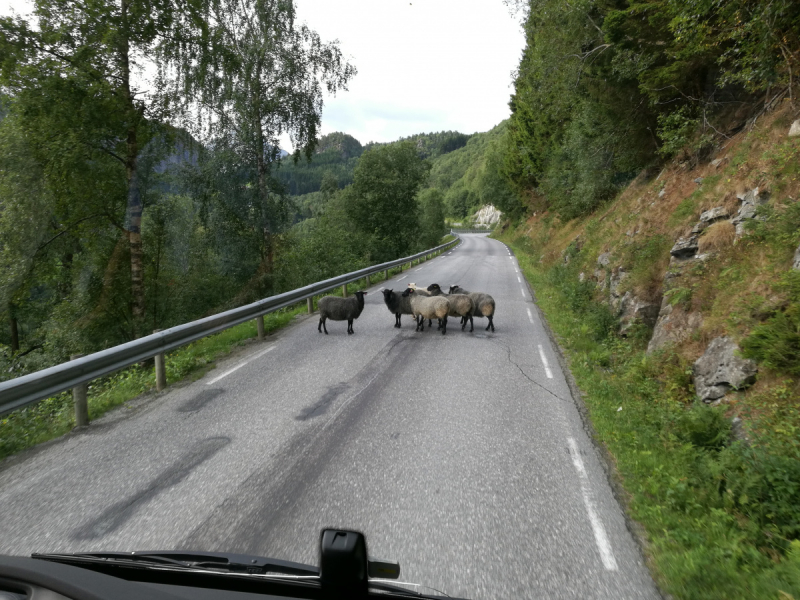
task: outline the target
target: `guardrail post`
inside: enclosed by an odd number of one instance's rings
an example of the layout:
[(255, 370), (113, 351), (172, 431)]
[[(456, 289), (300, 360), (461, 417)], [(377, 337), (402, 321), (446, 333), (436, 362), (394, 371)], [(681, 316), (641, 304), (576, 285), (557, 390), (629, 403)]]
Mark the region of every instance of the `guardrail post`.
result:
[(389, 271), (387, 268), (384, 273), (385, 277), (385, 280), (388, 280), (389, 276)]
[[(156, 388), (159, 392), (165, 389), (167, 385), (165, 363), (165, 355), (161, 353), (154, 356), (155, 367)], [(160, 329), (155, 329), (152, 333), (157, 333), (163, 330)]]
[(342, 294), (345, 299), (347, 296), (347, 285), (346, 283), (342, 285)]
[(265, 331), (264, 318), (262, 314), (256, 318), (258, 340), (262, 342), (265, 338)]
[(368, 273), (365, 277), (365, 282), (367, 287), (369, 287), (370, 283), (370, 278)]
[(307, 306), (308, 314), (313, 314), (314, 310), (313, 305), (313, 297), (309, 297), (308, 299), (307, 297)]
[[(88, 407), (88, 383), (84, 383), (76, 386), (72, 389), (73, 397), (75, 419), (76, 427), (86, 426), (89, 424)], [(85, 356), (84, 354), (75, 354), (70, 356), (71, 361)]]

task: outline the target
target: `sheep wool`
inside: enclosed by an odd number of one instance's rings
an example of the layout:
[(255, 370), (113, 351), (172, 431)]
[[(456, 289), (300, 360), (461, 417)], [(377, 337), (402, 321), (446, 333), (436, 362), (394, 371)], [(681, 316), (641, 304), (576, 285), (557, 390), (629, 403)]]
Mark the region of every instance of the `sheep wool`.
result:
[(317, 332), (321, 332), (324, 328), (324, 333), (328, 334), (325, 323), (327, 319), (338, 321), (346, 320), (348, 323), (347, 334), (353, 334), (353, 321), (359, 317), (364, 307), (364, 296), (368, 293), (364, 291), (356, 291), (352, 297), (346, 298), (342, 298), (335, 296), (326, 296), (320, 299), (318, 305), (320, 315), (320, 319)]
[(394, 325), (397, 329), (401, 327), (401, 314), (414, 315), (411, 306), (410, 296), (405, 296), (390, 289), (382, 289), (385, 304), (390, 312), (395, 315), (396, 320)]
[(440, 322), (442, 334), (446, 335), (447, 318), (450, 310), (450, 306), (447, 298), (442, 296), (433, 296), (429, 297), (418, 294), (414, 289), (409, 287), (402, 293), (411, 298), (411, 305), (414, 316), (417, 321), (417, 331), (424, 331), (424, 320), (436, 318)]
[(449, 316), (454, 317), (461, 317), (462, 331), (464, 330), (468, 320), (471, 327), (470, 332), (474, 331), (473, 318), (472, 314), (475, 307), (474, 301), (468, 295), (462, 294), (445, 294), (439, 285), (434, 283), (428, 286), (427, 290), (434, 296), (447, 296), (450, 306)]
[(487, 332), (490, 328), (494, 332), (493, 318), (495, 313), (495, 300), (488, 294), (477, 292), (469, 292), (456, 285), (449, 287), (449, 294), (464, 294), (469, 296), (474, 302), (474, 308), (472, 314), (474, 317), (487, 318), (489, 323), (486, 328)]

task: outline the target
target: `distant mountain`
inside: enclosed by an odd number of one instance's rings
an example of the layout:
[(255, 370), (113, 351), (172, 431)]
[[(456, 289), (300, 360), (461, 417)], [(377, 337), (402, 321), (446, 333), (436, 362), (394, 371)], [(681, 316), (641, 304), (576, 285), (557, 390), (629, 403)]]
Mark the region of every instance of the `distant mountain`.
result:
[[(363, 153), (371, 148), (387, 144), (373, 142), (363, 145), (351, 135), (341, 132), (334, 132), (321, 138), (310, 163), (302, 159), (296, 164), (292, 161), (284, 161), (275, 175), (284, 183), (289, 195), (300, 196), (319, 191), (324, 172), (332, 172), (337, 178), (340, 188), (352, 183), (354, 169), (358, 159)], [(421, 157), (433, 159), (464, 147), (473, 136), (453, 131), (443, 131), (434, 133), (423, 133), (403, 138), (397, 141), (410, 141), (415, 144)]]

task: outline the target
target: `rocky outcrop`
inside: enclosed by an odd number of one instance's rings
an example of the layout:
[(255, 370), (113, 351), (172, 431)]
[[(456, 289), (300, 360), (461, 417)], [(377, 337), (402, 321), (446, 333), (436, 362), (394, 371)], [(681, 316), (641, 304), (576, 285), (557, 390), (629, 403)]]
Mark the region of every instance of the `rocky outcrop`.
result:
[(725, 207), (719, 206), (703, 212), (700, 217), (699, 221), (692, 230), (692, 234), (698, 234), (701, 232), (713, 223), (724, 219), (728, 219), (730, 215), (728, 211)]
[(794, 255), (793, 264), (792, 269), (796, 270), (800, 270), (800, 247), (799, 245)]
[(622, 267), (618, 267), (612, 270), (609, 280), (609, 304), (613, 312), (619, 314), (623, 307), (621, 306), (624, 295), (619, 289), (620, 285), (629, 275)]
[(629, 333), (634, 324), (641, 323), (651, 328), (654, 327), (660, 312), (660, 304), (642, 300), (635, 296), (630, 292), (626, 292), (620, 302), (620, 335), (625, 336)]
[(663, 297), (660, 309), (650, 342), (648, 343), (647, 354), (651, 353), (669, 344), (678, 344), (689, 338), (692, 332), (702, 327), (703, 319), (700, 311), (687, 311), (682, 306), (672, 305), (668, 297)]
[(798, 119), (793, 122), (788, 133), (788, 137), (793, 137), (800, 136), (800, 119)]
[(737, 214), (731, 221), (736, 226), (736, 238), (740, 238), (745, 232), (745, 227), (744, 223), (748, 220), (756, 218), (756, 211), (757, 207), (768, 202), (770, 197), (768, 192), (760, 192), (758, 188), (753, 188), (744, 194), (736, 196), (743, 202)]
[(737, 356), (738, 346), (734, 341), (727, 337), (714, 338), (707, 348), (705, 352), (694, 364), (693, 370), (696, 393), (702, 401), (709, 403), (721, 398), (732, 389), (741, 389), (754, 383), (757, 371), (757, 367), (754, 361)]
[(485, 205), (473, 215), (474, 224), (479, 227), (493, 225), (499, 221), (502, 213), (492, 205)]
[(676, 259), (683, 260), (694, 257), (698, 250), (699, 246), (697, 234), (685, 237), (680, 237), (670, 251), (671, 256), (675, 257)]
[[(623, 293), (620, 289), (621, 284), (629, 277), (629, 273), (625, 271), (623, 267), (617, 267), (612, 270), (609, 280), (609, 295), (608, 299), (610, 307), (620, 321), (620, 335), (626, 336), (635, 323), (640, 322), (650, 327), (654, 326), (659, 314), (660, 306), (658, 302), (650, 302), (639, 298), (630, 290)], [(599, 258), (598, 263), (602, 264)]]

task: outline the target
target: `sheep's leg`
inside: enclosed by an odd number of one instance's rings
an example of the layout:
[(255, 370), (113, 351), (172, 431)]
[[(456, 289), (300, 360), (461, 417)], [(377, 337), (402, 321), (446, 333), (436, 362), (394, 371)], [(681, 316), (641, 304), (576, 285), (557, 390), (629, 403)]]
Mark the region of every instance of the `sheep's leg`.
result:
[(489, 323), (486, 328), (487, 332), (491, 327), (491, 329), (494, 333), (493, 317), (491, 314), (488, 318)]
[(416, 331), (424, 331), (424, 324), (425, 318), (422, 316), (418, 316), (417, 319), (417, 326)]
[(396, 322), (394, 327), (399, 328), (401, 327), (401, 313), (396, 313)]
[(446, 333), (447, 322), (448, 318), (446, 314), (442, 320), (442, 335), (445, 335)]
[[(326, 326), (326, 319), (323, 317), (321, 317), (320, 320), (320, 324), (323, 329), (325, 334), (327, 335), (328, 334)], [(318, 327), (318, 332), (319, 330), (319, 325)]]
[(430, 319), (428, 319), (428, 326), (429, 328), (432, 327), (432, 320)]
[(462, 315), (461, 318), (461, 326), (462, 332), (465, 328), (466, 324), (466, 317)]
[[(470, 332), (473, 332), (474, 330), (474, 325), (473, 316), (471, 315), (469, 315), (468, 320), (469, 318), (470, 325), (471, 327)], [(465, 317), (465, 324), (466, 326), (466, 321), (467, 317)]]
[(318, 332), (322, 332), (322, 328), (324, 324), (324, 321), (322, 317), (321, 316), (319, 321), (318, 328)]
[(348, 334), (352, 334), (354, 333), (353, 326), (353, 319), (349, 319), (348, 322), (348, 328), (347, 330)]

